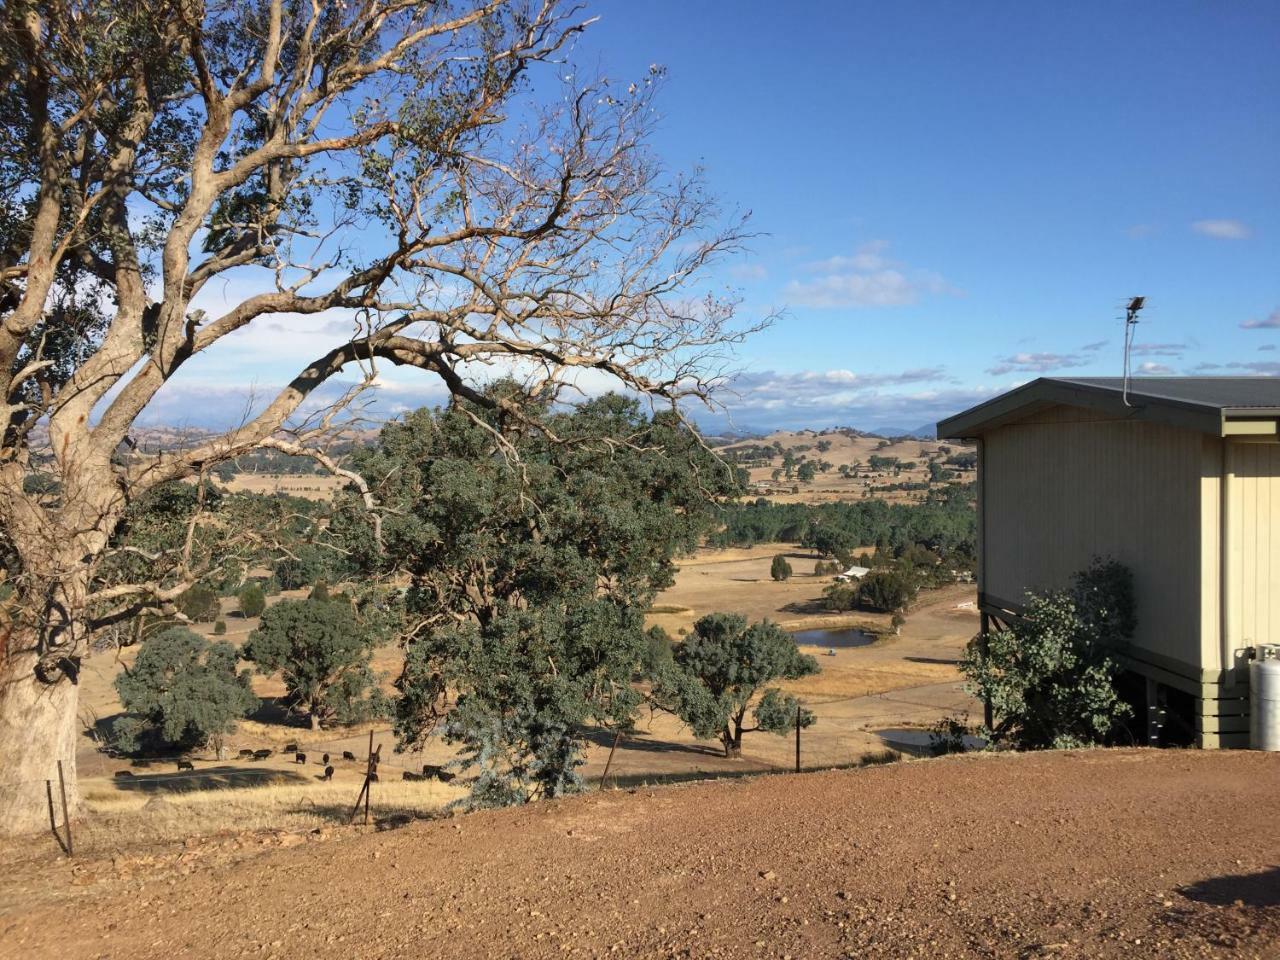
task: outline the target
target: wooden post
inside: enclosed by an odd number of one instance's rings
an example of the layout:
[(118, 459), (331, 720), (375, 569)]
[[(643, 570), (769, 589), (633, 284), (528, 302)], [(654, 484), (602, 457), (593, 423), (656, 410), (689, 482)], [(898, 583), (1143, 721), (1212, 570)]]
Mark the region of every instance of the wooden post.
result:
[(74, 856), (71, 827), (68, 810), (62, 760), (57, 761), (61, 799), (61, 803), (64, 820), (64, 828), (66, 832), (66, 847), (68, 856)]
[(801, 706), (797, 700), (796, 716), (795, 719), (795, 773), (801, 772)]
[(608, 773), (617, 747), (621, 736), (621, 730), (618, 730), (615, 735), (600, 782), (599, 790), (603, 791)]

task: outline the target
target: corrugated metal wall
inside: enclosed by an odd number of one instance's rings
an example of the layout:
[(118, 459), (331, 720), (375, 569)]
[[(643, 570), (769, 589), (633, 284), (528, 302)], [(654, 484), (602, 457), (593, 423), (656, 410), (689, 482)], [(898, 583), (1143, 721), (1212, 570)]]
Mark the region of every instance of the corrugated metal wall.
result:
[(984, 563), (982, 591), (1000, 600), (1020, 603), (1027, 591), (1061, 587), (1097, 553), (1108, 554), (1128, 565), (1135, 574), (1139, 624), (1133, 645), (1198, 669), (1202, 666), (1201, 620), (1202, 554), (1202, 473), (1206, 451), (1201, 434), (1148, 422), (1107, 418), (1086, 410), (1058, 406), (989, 432), (983, 440)]
[(1227, 583), (1228, 599), (1235, 617), (1231, 622), (1230, 640), (1233, 647), (1251, 646), (1258, 643), (1280, 643), (1280, 444), (1233, 442), (1228, 445), (1228, 464), (1231, 475), (1227, 504), (1229, 557)]

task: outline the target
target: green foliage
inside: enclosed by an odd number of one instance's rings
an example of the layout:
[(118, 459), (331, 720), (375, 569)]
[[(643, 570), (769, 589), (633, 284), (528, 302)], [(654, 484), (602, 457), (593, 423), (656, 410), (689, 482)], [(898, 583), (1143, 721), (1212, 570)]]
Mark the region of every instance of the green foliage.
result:
[(236, 674), (237, 652), (227, 641), (210, 642), (186, 628), (176, 627), (144, 639), (133, 667), (115, 678), (115, 686), (126, 714), (114, 727), (118, 745), (127, 752), (165, 747), (185, 750), (212, 742), (219, 747), (224, 736), (233, 730), (237, 721), (258, 707), (258, 699), (251, 693), (249, 670)]
[(966, 718), (958, 718), (951, 715), (939, 720), (931, 727), (929, 737), (929, 750), (933, 757), (966, 752), (965, 737), (971, 732)]
[(241, 589), (238, 596), (239, 607), (241, 615), (245, 618), (250, 618), (260, 616), (264, 610), (266, 596), (262, 587), (256, 584), (248, 584)]
[[(719, 738), (727, 756), (739, 756), (743, 734), (758, 730), (782, 734), (793, 726), (799, 704), (795, 698), (767, 685), (778, 679), (797, 679), (818, 672), (817, 660), (800, 653), (791, 634), (767, 620), (748, 625), (746, 618), (738, 614), (714, 613), (698, 619), (691, 634), (675, 649), (671, 664), (653, 675), (655, 700), (685, 721), (699, 738)], [(757, 696), (753, 727), (746, 726), (746, 716)], [(811, 714), (801, 712), (801, 726), (814, 722)]]
[(227, 623), (223, 620), (219, 619), (214, 624), (212, 633), (215, 635), (225, 635), (227, 632)]
[(202, 584), (196, 584), (187, 590), (177, 598), (176, 605), (181, 613), (194, 622), (213, 622), (220, 616), (219, 596), (215, 590)]
[(320, 582), (334, 582), (342, 580), (352, 571), (352, 566), (342, 553), (324, 544), (313, 542), (303, 542), (292, 549), (292, 555), (281, 558), (275, 565), (273, 576), (283, 590), (298, 590)]
[(990, 701), (995, 719), (994, 729), (984, 731), (990, 742), (1025, 749), (1064, 748), (1105, 742), (1120, 720), (1131, 712), (1116, 692), (1115, 679), (1119, 666), (1113, 655), (1135, 629), (1133, 584), (1130, 572), (1118, 562), (1095, 558), (1089, 567), (1075, 575), (1068, 590), (1029, 596), (1023, 616), (1007, 630), (992, 632), (971, 642), (961, 667), (972, 693)]
[(774, 555), (771, 565), (770, 573), (773, 580), (781, 582), (786, 580), (792, 575), (793, 571), (791, 566), (784, 555)]
[(281, 601), (264, 612), (259, 627), (252, 632), (244, 648), (244, 658), (255, 663), (262, 673), (281, 672), (291, 708), (309, 718), (313, 729), (330, 722), (347, 723), (363, 718), (378, 709), (371, 699), (377, 680), (369, 666), (378, 634), (359, 621), (351, 604), (311, 599)]
[(904, 609), (915, 596), (916, 587), (910, 574), (897, 569), (885, 568), (870, 571), (858, 584), (857, 601), (862, 608), (873, 611), (890, 613)]
[(309, 594), (309, 599), (319, 601), (327, 601), (331, 599), (328, 583), (323, 580), (317, 580)]
[(805, 461), (799, 465), (796, 476), (799, 481), (806, 482), (812, 482), (816, 477), (818, 466), (812, 461)]
[(723, 529), (711, 538), (711, 545), (748, 547), (758, 543), (781, 542), (797, 543), (829, 557), (846, 559), (859, 548), (871, 544), (883, 544), (887, 552), (896, 557), (912, 545), (925, 548), (947, 568), (972, 569), (976, 555), (976, 513), (973, 506), (973, 484), (947, 486), (930, 492), (926, 501), (918, 504), (890, 503), (875, 499), (826, 503), (818, 505), (772, 503), (766, 500), (727, 505), (722, 512)]
[[(644, 629), (644, 613), (659, 590), (673, 583), (675, 555), (693, 550), (715, 521), (712, 496), (737, 492), (738, 473), (710, 456), (695, 436), (668, 413), (646, 417), (634, 401), (610, 395), (543, 418), (560, 443), (479, 405), (417, 412), (384, 429), (377, 446), (355, 453), (354, 462), (388, 507), (383, 527), (384, 555), (374, 550), (365, 510), (355, 499), (333, 519), (346, 547), (370, 572), (401, 572), (412, 581), (406, 599), (408, 615), (429, 625), (408, 644), (395, 725), (403, 746), (419, 743), (438, 729), (462, 747), (463, 765), (479, 771), (470, 802), (476, 805), (516, 803), (573, 791), (589, 724), (624, 727), (640, 699), (631, 682), (654, 652), (655, 638)], [(495, 384), (490, 395), (512, 396), (514, 384)], [(445, 712), (445, 690), (457, 690), (455, 709)], [(518, 402), (537, 413), (536, 403), (524, 397)]]

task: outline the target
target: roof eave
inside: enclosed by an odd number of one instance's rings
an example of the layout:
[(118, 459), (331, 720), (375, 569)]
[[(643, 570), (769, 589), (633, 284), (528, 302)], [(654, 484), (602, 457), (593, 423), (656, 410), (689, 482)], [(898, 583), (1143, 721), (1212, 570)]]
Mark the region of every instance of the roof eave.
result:
[(1026, 416), (1038, 409), (1060, 404), (1111, 413), (1121, 419), (1138, 419), (1166, 424), (1215, 436), (1222, 436), (1223, 411), (1218, 408), (1169, 398), (1151, 397), (1132, 390), (1127, 404), (1116, 390), (1073, 381), (1040, 378), (940, 422), (937, 427), (939, 439), (976, 439), (993, 429)]

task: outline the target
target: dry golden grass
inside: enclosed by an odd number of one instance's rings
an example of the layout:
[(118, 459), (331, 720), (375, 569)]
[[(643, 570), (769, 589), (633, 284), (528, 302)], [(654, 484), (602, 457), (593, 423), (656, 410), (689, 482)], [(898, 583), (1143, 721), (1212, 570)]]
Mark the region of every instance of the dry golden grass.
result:
[[(209, 777), (199, 776), (200, 786), (186, 791), (122, 789), (111, 781), (87, 780), (82, 784), (88, 815), (76, 831), (77, 849), (89, 853), (120, 849), (124, 838), (130, 846), (178, 841), (190, 837), (269, 830), (298, 831), (346, 823), (360, 788), (361, 777), (324, 782), (316, 780), (300, 781), (282, 774), (259, 777), (261, 785), (209, 785)], [(464, 796), (465, 788), (436, 781), (383, 780), (373, 786), (371, 813), (378, 818), (403, 816), (420, 817), (441, 813), (448, 804)]]
[(345, 484), (344, 479), (327, 475), (294, 475), (241, 473), (235, 475), (226, 485), (227, 489), (233, 492), (247, 492), (264, 494), (283, 493), (318, 501), (327, 501)]

